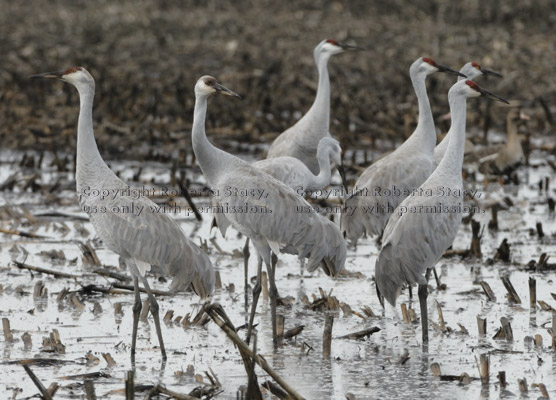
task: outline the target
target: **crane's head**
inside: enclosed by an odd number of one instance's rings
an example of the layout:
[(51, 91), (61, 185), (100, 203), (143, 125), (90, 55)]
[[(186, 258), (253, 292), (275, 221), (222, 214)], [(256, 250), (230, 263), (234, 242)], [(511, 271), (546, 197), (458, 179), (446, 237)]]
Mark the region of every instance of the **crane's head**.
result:
[(473, 81), (469, 80), (462, 80), (453, 85), (449, 92), (449, 97), (456, 95), (461, 95), (467, 98), (472, 97), (477, 97), (482, 96), (486, 97), (509, 104), (509, 102), (503, 98), (490, 92), (485, 89), (481, 88), (478, 84)]
[(321, 56), (326, 56), (330, 57), (332, 55), (341, 53), (348, 50), (363, 50), (362, 48), (342, 43), (339, 42), (333, 39), (325, 39), (317, 45), (314, 51), (314, 55), (316, 60)]
[(421, 57), (412, 64), (410, 68), (410, 74), (422, 74), (429, 75), (436, 72), (442, 72), (460, 76), (467, 77), (463, 74), (450, 68), (436, 63), (432, 58), (426, 57)]
[(472, 80), (481, 75), (490, 76), (488, 75), (497, 77), (502, 78), (502, 75), (498, 73), (481, 67), (478, 63), (474, 62), (468, 62), (461, 68), (460, 73), (464, 74), (467, 78)]
[(331, 137), (325, 137), (320, 140), (318, 145), (317, 152), (318, 154), (319, 149), (324, 150), (324, 153), (328, 155), (331, 161), (337, 166), (341, 166), (342, 162), (343, 150), (339, 142), (335, 139)]
[(77, 66), (69, 68), (65, 70), (54, 72), (44, 73), (31, 76), (31, 78), (52, 78), (57, 79), (73, 84), (76, 88), (87, 87), (95, 89), (95, 82), (92, 76), (85, 68)]
[(213, 77), (207, 75), (200, 78), (197, 82), (195, 86), (195, 92), (196, 96), (209, 96), (214, 93), (218, 93), (230, 96), (241, 98), (241, 96), (234, 92), (228, 89), (222, 85)]

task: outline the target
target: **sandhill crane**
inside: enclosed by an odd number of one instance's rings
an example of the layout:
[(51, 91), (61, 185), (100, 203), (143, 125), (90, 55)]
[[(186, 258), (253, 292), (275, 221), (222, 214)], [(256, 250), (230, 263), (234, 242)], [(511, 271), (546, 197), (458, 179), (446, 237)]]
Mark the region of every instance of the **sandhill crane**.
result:
[(404, 199), (392, 214), (384, 231), (381, 249), (375, 264), (375, 276), (377, 293), (394, 306), (403, 286), (418, 283), (418, 291), (421, 311), (422, 337), (424, 343), (428, 342), (427, 301), (427, 282), (430, 270), (442, 256), (443, 252), (452, 244), (461, 222), (463, 203), (463, 191), (462, 172), (466, 119), (466, 101), (467, 97), (487, 96), (507, 103), (507, 101), (481, 88), (473, 81), (467, 80), (458, 82), (451, 87), (448, 95), (450, 106), (453, 133), (444, 157), (429, 178), (414, 192)]
[[(481, 67), (478, 63), (474, 62), (468, 62), (460, 69), (460, 73), (466, 76), (469, 80), (473, 80), (478, 77), (482, 75), (488, 75), (497, 77), (502, 78), (502, 75), (498, 73)], [(445, 136), (441, 142), (435, 147), (434, 152), (434, 168), (438, 165), (444, 154), (448, 145), (448, 142), (451, 135), (452, 130), (450, 129)], [(464, 79), (463, 77), (458, 77), (458, 81)]]
[(319, 43), (314, 50), (314, 57), (319, 76), (317, 92), (313, 105), (301, 119), (294, 125), (282, 133), (274, 140), (269, 149), (267, 158), (273, 158), (285, 156), (290, 156), (301, 160), (315, 175), (319, 173), (319, 166), (317, 156), (317, 150), (320, 140), (325, 137), (330, 137), (329, 129), (330, 113), (330, 83), (327, 65), (331, 56), (349, 50), (361, 50), (360, 48), (341, 43), (330, 38)]
[(417, 188), (426, 180), (433, 170), (433, 153), (436, 142), (436, 135), (433, 118), (426, 90), (425, 80), (428, 75), (437, 72), (445, 72), (461, 76), (462, 74), (451, 69), (437, 64), (434, 60), (426, 57), (421, 57), (411, 64), (410, 71), (410, 78), (418, 100), (419, 110), (418, 124), (410, 137), (399, 147), (393, 152), (370, 165), (361, 175), (356, 182), (353, 195), (346, 200), (341, 218), (341, 229), (350, 240), (356, 242), (363, 234), (380, 235), (385, 227), (390, 215), (402, 200), (413, 190)]
[(154, 266), (173, 279), (169, 290), (186, 290), (190, 285), (201, 298), (205, 298), (213, 292), (215, 276), (212, 264), (208, 256), (197, 246), (186, 238), (178, 224), (171, 218), (163, 213), (157, 212), (158, 207), (148, 198), (131, 191), (129, 186), (121, 180), (110, 170), (99, 153), (94, 136), (92, 115), (95, 81), (89, 72), (81, 67), (72, 67), (64, 71), (34, 75), (41, 78), (56, 78), (74, 85), (79, 94), (80, 106), (77, 133), (76, 183), (80, 206), (88, 214), (97, 234), (109, 249), (120, 255), (124, 260), (133, 278), (135, 301), (133, 307), (133, 322), (131, 358), (134, 363), (139, 315), (142, 307), (138, 281), (141, 280), (150, 300), (150, 308), (155, 324), (162, 357), (167, 359), (159, 319), (159, 306), (144, 275)]
[[(336, 276), (344, 266), (346, 255), (346, 246), (338, 227), (329, 220), (311, 211), (310, 205), (291, 188), (261, 170), (238, 158), (215, 147), (208, 139), (205, 132), (205, 122), (208, 98), (213, 92), (233, 96), (239, 96), (220, 84), (212, 76), (202, 76), (195, 85), (195, 94), (196, 98), (192, 131), (192, 143), (196, 158), (221, 210), (234, 228), (250, 239), (267, 267), (269, 275), (272, 319), (273, 341), (277, 345), (276, 326), (276, 309), (277, 291), (275, 281), (275, 263), (271, 261), (271, 252), (275, 254), (284, 253), (295, 254), (308, 259), (307, 270), (312, 271), (321, 266), (327, 275)], [(257, 277), (257, 283), (253, 291), (253, 299), (248, 331), (249, 337), (261, 288), (260, 284), (261, 270), (259, 266)]]
[(479, 171), (484, 174), (505, 175), (509, 175), (521, 164), (525, 161), (525, 157), (521, 143), (521, 140), (518, 131), (518, 124), (523, 122), (529, 120), (529, 116), (521, 111), (521, 106), (511, 108), (506, 117), (506, 123), (507, 141), (505, 145), (500, 148), (497, 152), (482, 158), (479, 161)]
[[(347, 183), (342, 163), (342, 155), (343, 151), (339, 143), (336, 139), (329, 137), (324, 137), (319, 143), (317, 151), (317, 157), (319, 164), (319, 175), (314, 175), (306, 165), (298, 159), (290, 156), (285, 156), (261, 160), (251, 164), (255, 167), (267, 173), (291, 188), (299, 195), (303, 195), (305, 191), (311, 191), (323, 189), (330, 184), (331, 176), (331, 161), (336, 165), (342, 179), (342, 184), (347, 191)], [(249, 250), (249, 238), (247, 238), (243, 248), (244, 264), (244, 276), (245, 302), (247, 308), (248, 291), (248, 260), (250, 255)], [(217, 226), (224, 238), (230, 224), (225, 215), (221, 213), (215, 213), (211, 226)], [(213, 207), (218, 206), (217, 200), (213, 196), (211, 203)], [(262, 259), (258, 255), (258, 261), (259, 269), (262, 264)], [(301, 258), (301, 272), (303, 273), (304, 258)]]

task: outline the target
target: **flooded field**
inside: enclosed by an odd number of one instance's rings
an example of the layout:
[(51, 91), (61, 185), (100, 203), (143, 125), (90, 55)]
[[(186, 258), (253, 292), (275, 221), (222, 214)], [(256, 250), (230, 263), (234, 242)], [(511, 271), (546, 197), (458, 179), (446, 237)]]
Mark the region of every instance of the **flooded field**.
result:
[[(441, 0), (388, 0), (366, 1), (302, 0), (286, 4), (266, 0), (208, 1), (49, 1), (47, 7), (0, 0), (0, 182), (0, 399), (40, 398), (39, 388), (65, 399), (123, 398), (129, 370), (134, 296), (130, 276), (119, 257), (107, 249), (76, 200), (75, 163), (78, 93), (66, 83), (27, 79), (30, 75), (82, 65), (96, 79), (93, 118), (98, 149), (110, 168), (131, 185), (158, 190), (152, 200), (169, 210), (189, 238), (206, 250), (219, 275), (218, 287), (210, 302), (221, 305), (243, 340), (256, 272), (256, 255), (251, 246), (248, 299), (244, 295), (244, 238), (231, 228), (223, 239), (206, 213), (199, 222), (183, 197), (159, 193), (162, 188), (178, 191), (183, 184), (197, 207), (209, 207), (206, 184), (192, 151), (191, 138), (195, 81), (208, 73), (244, 98), (240, 101), (211, 100), (206, 123), (208, 137), (218, 147), (251, 161), (262, 159), (274, 138), (297, 121), (313, 102), (318, 83), (313, 48), (327, 38), (365, 49), (339, 54), (329, 61), (330, 95), (330, 134), (342, 142), (350, 189), (365, 166), (399, 146), (416, 128), (419, 107), (407, 71), (414, 60), (424, 56), (456, 69), (471, 61), (502, 74), (503, 78), (480, 76), (477, 83), (523, 109), (530, 116), (515, 129), (528, 160), (511, 180), (480, 174), (475, 161), (465, 162), (465, 189), (478, 192), (465, 203), (477, 211), (465, 216), (454, 244), (436, 266), (438, 278), (429, 280), (430, 345), (423, 347), (416, 287), (411, 300), (406, 288), (395, 307), (379, 305), (373, 272), (380, 245), (370, 237), (349, 248), (345, 271), (335, 280), (321, 272), (303, 273), (295, 256), (280, 256), (276, 280), (283, 303), (277, 310), (284, 318), (285, 343), (273, 350), (269, 299), (264, 286), (257, 315), (257, 352), (267, 360), (271, 369), (306, 399), (527, 398), (556, 398), (556, 316), (555, 126), (556, 82), (553, 78), (556, 10), (552, 0), (504, 0), (456, 2)], [(135, 398), (240, 399), (248, 383), (244, 360), (226, 333), (204, 313), (204, 305), (191, 293), (168, 294), (169, 281), (150, 274), (151, 287), (156, 290), (168, 358), (163, 364), (152, 315), (144, 311), (139, 324), (135, 376)], [(470, 99), (467, 108), (467, 137), (475, 145), (472, 156), (506, 141), (506, 107)], [(438, 135), (450, 126), (447, 92), (455, 77), (436, 73), (425, 82)], [(286, 398), (262, 385), (277, 380), (274, 374), (257, 366), (255, 370), (264, 398)], [(342, 197), (312, 199), (312, 204), (330, 211), (337, 224)], [(331, 354), (325, 354), (323, 332), (333, 316)], [(331, 188), (340, 188), (340, 176), (335, 176)]]
[[(273, 352), (268, 300), (261, 301), (257, 315), (258, 351), (278, 374), (306, 399), (435, 398), (497, 398), (521, 394), (517, 379), (526, 379), (529, 397), (541, 397), (541, 383), (552, 397), (556, 396), (556, 353), (551, 347), (552, 307), (556, 307), (554, 264), (532, 265), (544, 252), (550, 257), (556, 253), (554, 212), (549, 212), (548, 200), (555, 192), (539, 189), (539, 182), (555, 176), (545, 153), (533, 153), (529, 167), (519, 170), (520, 185), (470, 184), (467, 188), (478, 188), (479, 207), (485, 211), (472, 217), (486, 227), (491, 219), (489, 203), (509, 197), (513, 204), (498, 212), (498, 231), (484, 227), (481, 242), (482, 259), (461, 256), (471, 243), (471, 224), (463, 224), (453, 247), (452, 256), (443, 258), (437, 266), (441, 288), (431, 278), (429, 299), (430, 341), (428, 348), (422, 347), (417, 299), (410, 301), (406, 291), (398, 300), (398, 306), (381, 308), (373, 285), (374, 265), (378, 250), (375, 240), (366, 239), (349, 249), (345, 273), (334, 281), (320, 272), (301, 275), (297, 258), (282, 256), (277, 269), (277, 282), (281, 297), (288, 299), (289, 305), (278, 308), (285, 317), (285, 331), (301, 325), (303, 331)], [(98, 398), (124, 397), (124, 376), (131, 367), (130, 356), (133, 292), (116, 286), (130, 284), (117, 256), (105, 248), (77, 204), (72, 172), (59, 172), (50, 153), (46, 151), (38, 169), (39, 152), (0, 152), (0, 185), (4, 185), (0, 201), (0, 289), (0, 316), (9, 320), (13, 341), (1, 340), (2, 398), (26, 398), (38, 392), (20, 363), (26, 361), (45, 387), (56, 381), (60, 386), (55, 398), (85, 398), (84, 380), (91, 379)], [(143, 398), (153, 385), (159, 384), (184, 395), (201, 385), (212, 385), (205, 371), (217, 377), (219, 398), (233, 398), (248, 379), (239, 353), (216, 323), (182, 324), (202, 310), (197, 297), (190, 294), (158, 295), (162, 317), (173, 311), (162, 326), (169, 360), (162, 366), (152, 316), (140, 321), (135, 386), (146, 385), (136, 398)], [(231, 229), (226, 239), (210, 227), (208, 215), (200, 222), (184, 212), (174, 215), (190, 239), (197, 243), (204, 242), (223, 283), (211, 300), (220, 303), (236, 327), (246, 322), (243, 288), (243, 238)], [(124, 179), (138, 186), (170, 186), (170, 165), (107, 160), (110, 166)], [(323, 332), (326, 315), (334, 315), (331, 357), (323, 357)], [(479, 362), (481, 355), (490, 356), (490, 382), (481, 384)], [(514, 339), (494, 337), (500, 329), (503, 316), (508, 319)], [(501, 278), (509, 278), (522, 303), (511, 302)], [(376, 326), (380, 330), (362, 339), (349, 339), (342, 336)], [(535, 278), (537, 304), (530, 309), (529, 278)], [(417, 320), (404, 321), (400, 306), (416, 309)], [(205, 180), (190, 168), (191, 189), (200, 188)], [(338, 299), (325, 302), (332, 307), (310, 305), (322, 296), (321, 291)], [(153, 288), (165, 292), (169, 284), (150, 277)], [(486, 335), (478, 335), (477, 317), (486, 319)], [(497, 250), (505, 238), (509, 246), (509, 260)], [(480, 283), (487, 282), (496, 298), (490, 302)], [(257, 367), (259, 384), (272, 379)], [(256, 274), (256, 257), (250, 256), (250, 277)], [(502, 388), (497, 375), (504, 370), (507, 386)], [(193, 198), (197, 205), (208, 205), (208, 198)], [(535, 224), (541, 222), (545, 237), (540, 238)], [(176, 204), (186, 207), (183, 198), (175, 198)], [(49, 273), (38, 273), (33, 267), (45, 268)], [(100, 264), (96, 265), (90, 249), (94, 250)]]

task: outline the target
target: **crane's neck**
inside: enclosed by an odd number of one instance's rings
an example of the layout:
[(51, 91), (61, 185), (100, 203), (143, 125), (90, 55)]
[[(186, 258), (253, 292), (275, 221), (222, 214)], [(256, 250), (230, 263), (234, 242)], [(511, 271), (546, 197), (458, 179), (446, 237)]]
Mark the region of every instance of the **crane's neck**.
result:
[(411, 76), (411, 80), (418, 100), (419, 114), (417, 126), (412, 136), (414, 141), (419, 143), (428, 151), (432, 153), (436, 142), (436, 133), (431, 109), (426, 89), (426, 74), (422, 73), (419, 73)]
[(518, 129), (517, 124), (514, 120), (512, 116), (508, 116), (507, 120), (506, 121), (507, 141), (508, 143), (512, 143), (518, 141), (519, 141)]
[(437, 155), (441, 158), (445, 153), (451, 136), (452, 134), (452, 129), (449, 129), (442, 141), (435, 147), (434, 152), (435, 156), (435, 160), (436, 162)]
[(94, 88), (88, 87), (79, 87), (78, 89), (80, 100), (80, 108), (77, 132), (77, 145), (76, 178), (78, 193), (81, 187), (88, 185), (100, 184), (96, 178), (97, 174), (102, 170), (108, 169), (100, 154), (94, 137), (92, 112), (94, 96)]
[[(434, 151), (435, 157), (436, 162), (437, 156), (440, 157), (445, 154), (449, 141), (452, 134), (452, 129), (450, 129), (445, 136), (441, 142), (436, 146)], [(458, 82), (465, 79), (473, 79), (480, 74), (474, 72), (472, 71), (477, 69), (473, 67), (471, 72), (468, 72), (466, 65), (459, 71), (463, 74), (467, 76), (467, 78), (462, 77), (458, 76), (457, 80)]]
[(318, 147), (317, 152), (317, 157), (319, 165), (319, 174), (314, 177), (311, 182), (305, 190), (317, 190), (322, 189), (329, 185), (331, 177), (330, 149)]
[(221, 171), (220, 165), (227, 165), (226, 160), (233, 156), (215, 147), (208, 139), (206, 135), (205, 128), (208, 95), (198, 94), (196, 97), (192, 130), (192, 144), (196, 159), (199, 165), (210, 186), (215, 186)]
[(304, 135), (304, 141), (314, 142), (318, 143), (319, 139), (328, 135), (329, 130), (330, 110), (330, 83), (327, 65), (330, 56), (326, 54), (321, 54), (317, 60), (317, 66), (319, 78), (317, 91), (315, 99), (310, 109), (299, 122), (302, 124), (307, 124)]
[(450, 135), (448, 145), (444, 156), (436, 169), (442, 171), (452, 176), (461, 178), (461, 173), (463, 164), (465, 141), (466, 117), (466, 97), (461, 95), (453, 96), (449, 99), (451, 118), (451, 127), (448, 134)]

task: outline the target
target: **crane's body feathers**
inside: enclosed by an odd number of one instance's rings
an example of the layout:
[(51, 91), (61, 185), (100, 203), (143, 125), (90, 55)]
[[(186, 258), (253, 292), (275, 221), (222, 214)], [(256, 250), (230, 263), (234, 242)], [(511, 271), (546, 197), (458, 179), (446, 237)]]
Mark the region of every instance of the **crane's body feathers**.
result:
[[(342, 269), (346, 256), (346, 247), (337, 226), (327, 219), (312, 211), (312, 207), (292, 189), (270, 175), (241, 160), (237, 159), (232, 168), (228, 168), (221, 174), (216, 182), (208, 182), (217, 194), (215, 197), (218, 204), (228, 210), (234, 210), (239, 212), (229, 212), (225, 214), (232, 226), (261, 246), (267, 246), (277, 252), (285, 252), (309, 259), (307, 267), (308, 271), (314, 271), (324, 259), (331, 261), (335, 267), (327, 272), (334, 276)], [(223, 196), (228, 187), (244, 189), (251, 187), (260, 189), (264, 192), (263, 197), (242, 195)]]

